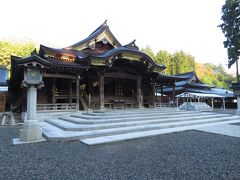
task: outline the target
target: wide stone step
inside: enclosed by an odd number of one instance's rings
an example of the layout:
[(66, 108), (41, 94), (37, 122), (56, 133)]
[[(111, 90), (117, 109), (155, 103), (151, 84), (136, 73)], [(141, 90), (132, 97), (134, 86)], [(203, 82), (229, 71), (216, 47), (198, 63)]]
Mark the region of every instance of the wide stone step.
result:
[(157, 112), (163, 113), (164, 112), (175, 112), (178, 110), (174, 108), (150, 108), (148, 109), (135, 109), (113, 110), (99, 111), (98, 113), (95, 111), (87, 111), (82, 113), (82, 114), (92, 116), (107, 116), (126, 114), (137, 114), (135, 113), (141, 114)]
[[(194, 114), (198, 114), (197, 112), (183, 111), (177, 111), (167, 112), (163, 112), (159, 111), (161, 112), (151, 112), (133, 113), (129, 114), (126, 112), (122, 112), (122, 114), (109, 114), (105, 116), (86, 115), (88, 114), (84, 113), (86, 114), (75, 114), (70, 116), (74, 118), (75, 118), (91, 120), (93, 119), (97, 120), (104, 119), (118, 119), (136, 117), (148, 117), (157, 116), (159, 117), (173, 115), (183, 115)], [(61, 117), (61, 119), (64, 119), (66, 117)]]
[(109, 136), (108, 139), (113, 136), (116, 135), (120, 135), (128, 133), (144, 133), (150, 131), (157, 130), (172, 129), (174, 128), (191, 129), (192, 126), (201, 125), (209, 125), (225, 123), (233, 123), (240, 122), (239, 117), (235, 116), (231, 117), (228, 117), (216, 118), (200, 120), (196, 121), (197, 120), (183, 121), (171, 123), (165, 123), (146, 125), (137, 126), (120, 128), (108, 129), (97, 130), (91, 131), (81, 131), (83, 132), (75, 131), (66, 131), (59, 129), (58, 129), (54, 126), (53, 125), (53, 130), (55, 127), (55, 133), (51, 131), (50, 133), (47, 128), (45, 129), (43, 128), (44, 137), (48, 139), (49, 140), (61, 141), (68, 140), (75, 140), (80, 139), (82, 140), (92, 138), (99, 138), (103, 136)]
[(152, 130), (141, 132), (136, 132), (121, 134), (106, 136), (97, 137), (93, 138), (80, 139), (80, 141), (88, 145), (95, 145), (109, 143), (117, 142), (122, 141), (135, 139), (148, 137), (155, 136), (168, 133), (177, 132), (195, 129), (202, 128), (208, 126), (214, 126), (222, 124), (231, 123), (233, 123), (240, 122), (240, 120), (231, 120), (229, 121), (220, 122), (216, 122), (205, 124), (201, 124), (186, 126), (184, 126), (169, 128), (162, 129)]
[(69, 131), (83, 131), (96, 130), (113, 128), (128, 127), (133, 126), (146, 125), (153, 124), (166, 123), (183, 121), (198, 120), (202, 119), (217, 118), (222, 118), (228, 116), (228, 115), (221, 114), (223, 115), (213, 114), (209, 114), (211, 115), (197, 116), (193, 117), (193, 116), (188, 117), (184, 117), (174, 118), (175, 117), (169, 118), (160, 118), (158, 117), (154, 119), (145, 119), (143, 122), (143, 119), (139, 120), (138, 118), (133, 119), (135, 120), (130, 121), (127, 119), (126, 118), (126, 122), (117, 122), (111, 121), (108, 123), (91, 125), (81, 124), (76, 124), (57, 119), (53, 120), (48, 120), (46, 121), (64, 130)]
[(238, 117), (233, 118), (229, 119), (229, 117), (225, 117), (221, 118), (213, 118), (209, 120), (208, 119), (200, 120), (195, 120), (185, 121), (165, 123), (155, 124), (143, 125), (139, 125), (127, 127), (114, 128), (110, 129), (105, 129), (94, 131), (84, 131), (82, 137), (81, 135), (81, 139), (88, 138), (103, 136), (109, 135), (113, 135), (126, 133), (144, 131), (153, 130), (166, 128), (170, 128), (184, 126), (194, 125), (208, 123), (216, 122), (220, 122), (225, 121), (238, 119)]
[(186, 115), (184, 114), (174, 114), (170, 116), (169, 115), (165, 115), (159, 116), (160, 115), (152, 116), (146, 116), (140, 117), (135, 115), (134, 117), (130, 117), (120, 118), (109, 119), (103, 120), (104, 119), (98, 120), (83, 120), (79, 118), (69, 117), (63, 117), (59, 118), (59, 119), (76, 124), (89, 125), (99, 124), (118, 123), (124, 122), (139, 121), (145, 121), (157, 119), (158, 120), (165, 120), (167, 121), (173, 119), (185, 120), (187, 118), (195, 118), (193, 117), (205, 118), (205, 116), (212, 117), (216, 117), (229, 116), (224, 114), (206, 113), (202, 113), (201, 116), (197, 113), (192, 113), (186, 117)]

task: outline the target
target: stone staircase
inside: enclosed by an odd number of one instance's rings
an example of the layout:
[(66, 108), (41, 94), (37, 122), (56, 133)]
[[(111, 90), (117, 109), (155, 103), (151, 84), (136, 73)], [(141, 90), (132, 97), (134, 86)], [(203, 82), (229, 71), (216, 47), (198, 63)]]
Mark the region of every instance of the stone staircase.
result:
[(73, 115), (62, 116), (55, 119), (47, 119), (42, 123), (43, 135), (47, 140), (58, 141), (79, 140), (87, 144), (92, 145), (113, 142), (144, 137), (158, 135), (160, 134), (186, 130), (218, 124), (236, 123), (240, 121), (240, 117), (238, 116), (226, 114), (218, 114), (210, 112), (179, 111), (173, 108), (156, 108), (154, 109), (144, 109), (122, 110), (117, 110), (105, 112), (86, 112), (71, 114)]

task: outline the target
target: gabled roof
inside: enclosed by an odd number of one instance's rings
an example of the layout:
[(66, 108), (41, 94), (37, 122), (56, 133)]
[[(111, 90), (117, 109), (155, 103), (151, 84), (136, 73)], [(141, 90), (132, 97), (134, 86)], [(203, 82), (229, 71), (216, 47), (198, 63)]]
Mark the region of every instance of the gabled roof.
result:
[(30, 63), (30, 61), (39, 61), (39, 63), (51, 67), (58, 66), (65, 67), (87, 68), (90, 66), (111, 66), (118, 59), (134, 61), (138, 61), (144, 64), (148, 72), (154, 72), (158, 73), (165, 69), (165, 65), (161, 65), (152, 60), (150, 56), (143, 52), (139, 50), (138, 46), (135, 44), (135, 40), (124, 46), (122, 46), (112, 33), (109, 28), (106, 21), (102, 24), (85, 39), (68, 47), (64, 48), (52, 48), (42, 45), (40, 47), (39, 54), (35, 54), (35, 56), (24, 58), (17, 62), (18, 66), (22, 63)]
[(176, 75), (176, 76), (181, 77), (185, 77), (186, 79), (187, 80), (177, 82), (175, 83), (176, 87), (184, 86), (188, 87), (197, 88), (201, 88), (201, 89), (205, 88), (210, 89), (208, 88), (214, 87), (203, 83), (198, 77), (195, 71), (190, 71), (192, 72), (188, 72), (181, 74)]
[(122, 45), (120, 43), (113, 34), (110, 30), (108, 25), (107, 24), (107, 20), (105, 20), (103, 24), (102, 24), (95, 30), (86, 38), (74, 44), (64, 48), (65, 49), (72, 49), (81, 50), (85, 48), (91, 44), (96, 43), (96, 42), (104, 40), (111, 44), (115, 47), (121, 47)]

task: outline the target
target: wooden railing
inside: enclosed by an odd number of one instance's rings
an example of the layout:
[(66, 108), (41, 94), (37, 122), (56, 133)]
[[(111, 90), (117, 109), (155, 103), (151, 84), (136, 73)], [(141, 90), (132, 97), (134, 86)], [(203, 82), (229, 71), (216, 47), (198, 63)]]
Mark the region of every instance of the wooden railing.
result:
[(55, 104), (37, 104), (37, 111), (40, 112), (48, 112), (63, 111), (75, 111), (76, 109), (76, 103), (57, 103)]
[[(58, 99), (69, 99), (69, 91), (67, 90), (55, 90), (55, 98)], [(76, 98), (76, 91), (72, 91), (72, 97), (73, 99)]]
[(175, 107), (173, 103), (155, 103), (155, 107)]
[[(105, 108), (114, 109), (121, 109), (132, 108), (136, 107), (136, 101), (131, 97), (121, 97), (109, 96), (105, 96), (104, 103)], [(99, 97), (97, 96), (93, 96), (91, 100), (91, 107), (92, 109), (96, 109), (99, 108)]]

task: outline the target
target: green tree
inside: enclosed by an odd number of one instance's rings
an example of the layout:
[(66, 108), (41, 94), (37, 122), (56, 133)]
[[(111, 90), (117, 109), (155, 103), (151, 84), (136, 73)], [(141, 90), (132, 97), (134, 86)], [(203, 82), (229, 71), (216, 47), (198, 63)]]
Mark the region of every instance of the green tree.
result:
[(179, 74), (192, 71), (195, 69), (195, 61), (194, 57), (182, 51), (179, 51), (175, 52), (172, 56), (173, 69), (172, 67), (173, 73), (171, 74)]
[(158, 64), (162, 64), (166, 66), (166, 68), (164, 72), (167, 74), (171, 74), (172, 64), (171, 54), (165, 50), (161, 50), (157, 53), (156, 57), (156, 61)]
[(225, 35), (226, 39), (223, 43), (224, 43), (224, 47), (227, 48), (228, 56), (228, 65), (229, 69), (235, 62), (236, 64), (236, 72), (237, 82), (239, 82), (238, 64), (238, 60), (240, 55), (240, 0), (226, 0), (224, 5), (222, 7), (222, 15), (221, 20), (222, 18), (223, 23), (218, 26), (222, 29), (223, 34)]
[(149, 46), (145, 47), (147, 48), (143, 48), (140, 50), (144, 52), (149, 56), (156, 62), (157, 62), (156, 57), (151, 47)]
[(21, 43), (17, 43), (6, 41), (0, 41), (0, 65), (8, 66), (7, 67), (9, 70), (10, 68), (10, 59), (11, 55), (19, 56), (22, 57), (29, 56), (31, 53), (35, 48), (35, 44), (32, 42)]
[(195, 70), (198, 76), (203, 83), (218, 87), (222, 87), (226, 89), (229, 89), (230, 86), (232, 81), (234, 81), (237, 79), (232, 75), (227, 73), (222, 65), (221, 64), (217, 65), (219, 66), (208, 63), (204, 64), (196, 63)]

